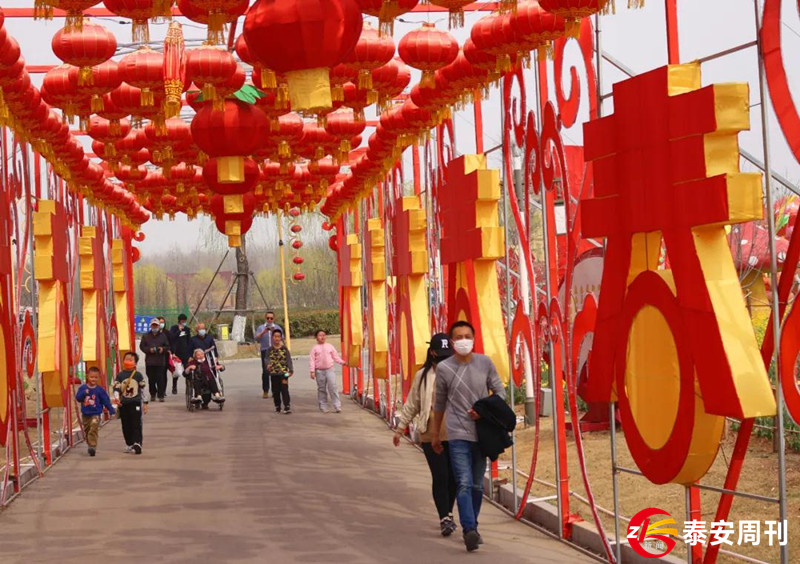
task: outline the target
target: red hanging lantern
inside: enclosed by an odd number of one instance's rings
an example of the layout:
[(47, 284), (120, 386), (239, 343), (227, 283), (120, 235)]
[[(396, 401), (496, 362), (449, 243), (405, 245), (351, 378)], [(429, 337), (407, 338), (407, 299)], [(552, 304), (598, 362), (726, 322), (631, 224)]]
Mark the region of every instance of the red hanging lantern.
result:
[(357, 81), (358, 77), (358, 70), (349, 65), (343, 63), (331, 68), (329, 76), (331, 88), (332, 103), (341, 102), (344, 100), (344, 85), (348, 83)]
[(390, 61), (386, 64), (372, 71), (372, 76), (373, 88), (378, 94), (378, 104), (383, 112), (393, 99), (401, 94), (410, 83), (411, 77), (410, 70), (406, 64), (400, 60), (395, 58)]
[(113, 13), (132, 20), (132, 41), (135, 43), (145, 43), (149, 42), (149, 32), (148, 19), (159, 16), (154, 0), (103, 0), (104, 6)]
[(343, 63), (358, 72), (358, 88), (369, 90), (373, 88), (371, 71), (391, 61), (395, 53), (395, 45), (391, 36), (381, 34), (369, 23), (365, 21), (361, 34), (355, 47)]
[(164, 85), (164, 76), (163, 72), (164, 62), (164, 56), (147, 46), (145, 46), (132, 53), (123, 57), (119, 63), (120, 74), (123, 81), (134, 87), (141, 89), (141, 107), (152, 107), (155, 102), (153, 91), (163, 91)]
[(260, 178), (260, 169), (253, 159), (247, 158), (244, 161), (244, 172), (243, 181), (238, 183), (221, 183), (217, 180), (218, 172), (218, 164), (216, 159), (211, 159), (204, 165), (202, 173), (205, 183), (212, 192), (223, 197), (223, 209), (226, 214), (240, 214), (245, 212), (244, 196), (253, 191)]
[(69, 31), (65, 28), (58, 30), (52, 39), (51, 44), (54, 54), (65, 63), (79, 68), (78, 85), (92, 84), (92, 73), (91, 68), (108, 60), (114, 55), (117, 45), (115, 36), (105, 27), (94, 24), (86, 23), (81, 31), (73, 30)]
[(52, 19), (53, 8), (57, 8), (66, 12), (64, 29), (69, 32), (80, 32), (83, 27), (83, 12), (96, 4), (98, 0), (35, 0), (34, 5), (34, 18)]
[(516, 11), (511, 14), (510, 21), (514, 36), (521, 50), (530, 51), (546, 45), (548, 53), (552, 51), (552, 43), (566, 33), (566, 23), (562, 18), (542, 9), (536, 0), (525, 0), (518, 3)]
[(49, 70), (44, 77), (41, 90), (42, 96), (47, 103), (62, 110), (66, 119), (70, 120), (81, 113), (81, 108), (88, 99), (78, 88), (78, 68), (70, 65), (60, 65)]
[(242, 182), (244, 177), (244, 157), (251, 155), (258, 150), (267, 134), (268, 122), (265, 114), (258, 107), (235, 100), (226, 99), (223, 111), (214, 111), (211, 106), (206, 105), (193, 117), (191, 130), (194, 141), (207, 155), (218, 159), (218, 182)]
[(330, 69), (344, 60), (356, 45), (362, 28), (362, 17), (355, 0), (258, 0), (247, 12), (244, 25), (244, 35), (250, 52), (254, 59), (268, 68), (286, 75), (292, 108), (297, 111), (331, 107), (332, 102), (329, 79)]
[(504, 13), (487, 16), (480, 19), (471, 28), (470, 37), (477, 48), (496, 57), (494, 70), (498, 73), (510, 72), (516, 63), (516, 55), (518, 51), (517, 42), (511, 23), (511, 13)]
[(351, 142), (352, 138), (359, 135), (364, 131), (366, 124), (363, 119), (358, 119), (353, 112), (342, 110), (329, 114), (326, 129), (328, 133), (339, 141), (339, 153), (338, 160), (342, 162), (346, 161), (346, 156), (351, 149)]
[(217, 44), (223, 44), (227, 42), (226, 25), (232, 22), (245, 13), (248, 7), (248, 0), (178, 0), (178, 6), (182, 14), (190, 20), (207, 25), (208, 30), (207, 37), (207, 42), (212, 45)]
[(422, 71), (421, 87), (434, 87), (433, 76), (434, 71), (454, 61), (459, 51), (458, 43), (449, 33), (439, 30), (433, 24), (424, 23), (422, 27), (407, 34), (401, 39), (398, 49), (400, 55), (404, 62), (410, 66)]
[[(238, 66), (232, 54), (224, 49), (207, 46), (190, 50), (187, 55), (187, 78), (201, 88), (204, 101), (218, 101), (218, 88), (226, 83), (234, 74)], [(217, 104), (217, 109), (221, 109), (222, 104)]]
[(228, 236), (228, 242), (230, 246), (235, 247), (241, 246), (242, 238), (252, 226), (253, 216), (255, 209), (255, 197), (251, 194), (245, 194), (243, 198), (243, 213), (226, 213), (224, 205), (223, 197), (218, 195), (212, 196), (208, 206), (209, 210), (214, 216), (217, 229)]
[(430, 4), (446, 9), (449, 13), (449, 27), (464, 27), (464, 7), (473, 2), (470, 0), (429, 0)]
[(395, 18), (413, 10), (417, 5), (420, 0), (356, 0), (361, 11), (366, 14), (370, 15), (379, 19), (379, 29), (383, 34), (393, 35), (394, 23)]
[[(539, 4), (541, 8), (551, 13), (564, 19), (566, 23), (566, 29), (568, 36), (577, 38), (579, 34), (581, 19), (606, 10), (613, 4), (613, 0), (539, 0)], [(644, 5), (644, 0), (629, 0), (629, 6), (635, 7)]]
[(92, 83), (81, 87), (82, 91), (91, 98), (91, 111), (96, 113), (104, 111), (105, 106), (105, 95), (121, 85), (122, 81), (118, 69), (117, 61), (109, 60), (92, 68)]
[(184, 121), (180, 118), (170, 118), (165, 121), (163, 129), (158, 127), (153, 123), (149, 123), (144, 129), (151, 151), (152, 162), (162, 166), (167, 174), (172, 166), (177, 162), (173, 148), (192, 143), (192, 136), (189, 124)]
[(297, 114), (293, 112), (278, 117), (278, 129), (272, 132), (272, 139), (277, 142), (277, 155), (282, 160), (292, 158), (292, 146), (300, 140), (303, 134), (303, 128), (304, 124), (302, 118)]

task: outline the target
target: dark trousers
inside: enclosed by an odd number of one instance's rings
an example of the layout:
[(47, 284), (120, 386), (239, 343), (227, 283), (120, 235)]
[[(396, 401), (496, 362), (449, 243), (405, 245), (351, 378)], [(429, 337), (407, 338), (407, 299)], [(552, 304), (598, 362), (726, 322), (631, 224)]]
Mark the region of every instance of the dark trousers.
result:
[(127, 446), (131, 446), (137, 442), (140, 446), (143, 440), (142, 433), (142, 405), (138, 402), (119, 405), (119, 410), (122, 427), (123, 435)]
[(195, 396), (201, 395), (204, 389), (209, 391), (212, 395), (220, 392), (219, 388), (215, 379), (213, 378), (206, 378), (202, 375), (193, 375), (193, 387)]
[(166, 394), (167, 380), (167, 366), (146, 366), (146, 371), (149, 383), (149, 390), (151, 398), (155, 399), (157, 397), (164, 398)]
[(270, 390), (270, 376), (266, 369), (266, 350), (261, 350), (262, 372), (262, 389), (264, 393), (268, 393)]
[(432, 493), (434, 501), (440, 520), (448, 515), (452, 513), (456, 499), (457, 489), (450, 462), (449, 447), (448, 442), (444, 441), (442, 445), (444, 449), (441, 454), (437, 454), (432, 448), (431, 443), (425, 442), (421, 443), (432, 477)]
[(270, 375), (273, 392), (273, 396), (275, 407), (279, 409), (281, 408), (281, 398), (283, 401), (284, 408), (290, 407), (290, 396), (288, 386), (288, 378), (285, 384), (283, 382), (285, 378), (284, 374), (272, 374)]

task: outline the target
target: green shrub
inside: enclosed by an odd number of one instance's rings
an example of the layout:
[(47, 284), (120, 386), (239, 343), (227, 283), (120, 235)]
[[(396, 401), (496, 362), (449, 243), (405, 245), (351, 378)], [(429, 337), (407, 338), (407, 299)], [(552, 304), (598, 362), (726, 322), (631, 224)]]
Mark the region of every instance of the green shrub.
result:
[[(290, 322), (290, 332), (292, 337), (296, 338), (313, 336), (317, 329), (321, 329), (330, 334), (338, 334), (340, 330), (339, 323), (339, 310), (293, 310), (289, 312)], [(222, 314), (211, 324), (215, 314), (211, 312), (203, 312), (198, 314), (197, 319), (193, 324), (202, 321), (206, 324), (210, 334), (219, 339), (218, 325), (225, 325), (232, 326), (233, 314), (228, 313)], [(254, 316), (249, 314), (245, 329), (245, 339), (248, 343), (253, 341), (253, 326), (257, 327), (264, 322), (262, 311)], [(276, 322), (285, 329), (283, 311), (275, 309)]]

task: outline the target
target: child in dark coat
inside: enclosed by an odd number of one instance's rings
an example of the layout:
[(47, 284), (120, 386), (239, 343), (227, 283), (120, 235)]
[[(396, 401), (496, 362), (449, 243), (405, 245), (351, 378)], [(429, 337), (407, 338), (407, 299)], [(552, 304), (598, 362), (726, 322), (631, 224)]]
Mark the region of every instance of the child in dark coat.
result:
[(293, 365), (290, 351), (283, 343), (283, 336), (282, 332), (275, 330), (272, 335), (272, 345), (267, 351), (264, 356), (264, 360), (266, 371), (270, 376), (273, 392), (274, 405), (277, 413), (281, 413), (281, 399), (284, 406), (283, 413), (287, 414), (291, 413), (289, 389), (288, 388), (288, 380), (293, 374)]

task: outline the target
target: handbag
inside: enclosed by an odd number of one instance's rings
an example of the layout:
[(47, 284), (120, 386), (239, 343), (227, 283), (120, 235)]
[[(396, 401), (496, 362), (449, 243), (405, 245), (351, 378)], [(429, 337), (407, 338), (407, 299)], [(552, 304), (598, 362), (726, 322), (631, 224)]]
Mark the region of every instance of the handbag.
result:
[(171, 358), (173, 369), (172, 367), (173, 377), (178, 378), (184, 375), (184, 368), (182, 363), (180, 359), (176, 355), (172, 355)]

